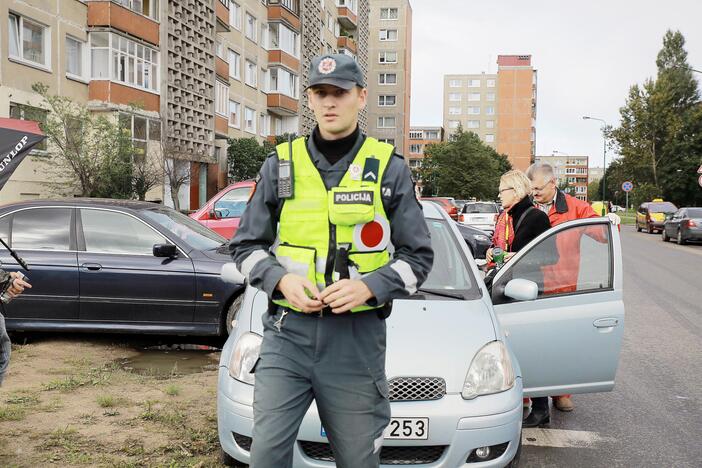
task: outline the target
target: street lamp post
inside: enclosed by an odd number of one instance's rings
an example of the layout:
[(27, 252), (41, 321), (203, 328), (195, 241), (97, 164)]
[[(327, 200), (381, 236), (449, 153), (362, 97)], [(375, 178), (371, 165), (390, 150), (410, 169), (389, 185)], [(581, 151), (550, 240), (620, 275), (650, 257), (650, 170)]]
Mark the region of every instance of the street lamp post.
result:
[(603, 123), (603, 143), (604, 141), (603, 148), (603, 175), (601, 183), (602, 187), (602, 201), (604, 204), (605, 198), (606, 178), (606, 134), (607, 122), (604, 120), (599, 118), (588, 116), (582, 116), (583, 120), (595, 120), (599, 121)]

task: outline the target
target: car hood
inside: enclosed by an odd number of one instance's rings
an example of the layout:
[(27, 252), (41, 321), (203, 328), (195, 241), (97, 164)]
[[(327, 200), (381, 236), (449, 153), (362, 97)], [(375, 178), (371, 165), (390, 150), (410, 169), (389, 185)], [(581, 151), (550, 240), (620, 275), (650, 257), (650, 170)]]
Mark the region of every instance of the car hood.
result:
[(208, 258), (212, 260), (226, 262), (231, 262), (232, 260), (231, 254), (229, 253), (228, 246), (228, 242), (216, 249), (212, 250), (202, 250), (201, 253)]
[[(392, 315), (387, 320), (386, 374), (389, 380), (395, 377), (439, 377), (445, 379), (448, 393), (460, 393), (470, 364), (476, 353), (487, 343), (496, 339), (496, 333), (491, 314), (483, 300), (462, 301), (454, 300), (416, 300), (394, 300)], [(251, 331), (262, 335), (263, 331), (260, 311), (253, 311), (251, 318)]]

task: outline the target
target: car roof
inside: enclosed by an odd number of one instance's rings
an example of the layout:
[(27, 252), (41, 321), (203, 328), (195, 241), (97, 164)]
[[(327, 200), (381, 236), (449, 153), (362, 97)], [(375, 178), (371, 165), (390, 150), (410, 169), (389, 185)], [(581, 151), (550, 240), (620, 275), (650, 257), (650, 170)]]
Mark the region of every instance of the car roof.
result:
[(0, 206), (0, 209), (4, 210), (12, 208), (39, 207), (46, 206), (65, 206), (67, 207), (79, 205), (129, 209), (137, 211), (155, 208), (167, 208), (163, 205), (158, 203), (143, 201), (118, 199), (96, 198), (79, 198), (40, 199), (8, 203)]
[(424, 215), (425, 218), (434, 219), (444, 219), (444, 215), (445, 211), (434, 201), (420, 201), (421, 205), (423, 209)]

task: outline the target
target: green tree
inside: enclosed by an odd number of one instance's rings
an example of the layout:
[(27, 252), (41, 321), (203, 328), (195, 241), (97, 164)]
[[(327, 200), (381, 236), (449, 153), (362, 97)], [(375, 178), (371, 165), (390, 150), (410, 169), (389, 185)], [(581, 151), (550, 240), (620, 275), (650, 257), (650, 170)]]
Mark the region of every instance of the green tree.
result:
[(588, 201), (592, 201), (599, 200), (601, 197), (600, 181), (594, 181), (590, 183), (589, 183), (587, 187), (588, 197)]
[(228, 172), (229, 176), (232, 181), (239, 181), (256, 178), (265, 159), (274, 149), (273, 145), (266, 141), (262, 145), (254, 138), (241, 138), (237, 139), (229, 139), (228, 154)]
[(494, 199), (497, 193), (500, 176), (512, 168), (506, 156), (498, 154), (492, 147), (485, 145), (474, 132), (465, 132), (460, 127), (454, 135), (452, 141), (429, 145), (425, 148), (425, 158), (422, 163), (422, 167), (417, 171), (423, 182), (423, 196), (435, 195), (444, 196), (450, 196), (461, 199), (472, 197), (484, 199)]

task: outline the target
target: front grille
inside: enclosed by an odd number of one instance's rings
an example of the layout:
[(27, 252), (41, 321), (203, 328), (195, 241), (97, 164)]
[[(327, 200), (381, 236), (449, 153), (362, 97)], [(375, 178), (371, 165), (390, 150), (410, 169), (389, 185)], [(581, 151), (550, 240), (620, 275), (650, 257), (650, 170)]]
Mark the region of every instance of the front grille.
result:
[(441, 399), (446, 393), (446, 384), (444, 379), (436, 377), (395, 377), (388, 381), (390, 390), (389, 397), (390, 401), (424, 401)]
[(252, 442), (252, 438), (247, 436), (242, 435), (235, 432), (232, 432), (232, 433), (234, 440), (239, 447), (244, 450), (250, 452)]
[[(380, 464), (393, 465), (417, 465), (433, 463), (439, 460), (442, 456), (447, 446), (385, 446), (381, 448), (380, 459)], [(300, 445), (305, 455), (310, 458), (321, 461), (336, 462), (330, 445), (327, 443), (323, 443), (304, 441), (300, 441)]]

